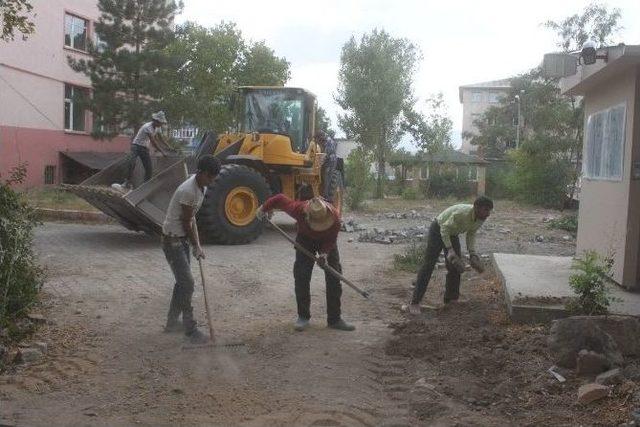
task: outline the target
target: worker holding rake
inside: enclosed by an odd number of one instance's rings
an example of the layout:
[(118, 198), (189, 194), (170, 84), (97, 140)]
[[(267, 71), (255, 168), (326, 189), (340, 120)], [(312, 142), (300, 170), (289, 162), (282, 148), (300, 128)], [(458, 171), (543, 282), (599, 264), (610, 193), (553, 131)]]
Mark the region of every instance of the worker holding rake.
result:
[[(171, 199), (163, 226), (162, 247), (175, 278), (175, 283), (169, 309), (165, 332), (184, 332), (194, 344), (207, 342), (211, 339), (197, 329), (197, 323), (193, 317), (192, 297), (194, 289), (194, 279), (191, 272), (190, 261), (190, 246), (196, 259), (202, 259), (205, 255), (201, 246), (195, 223), (195, 216), (202, 204), (207, 186), (211, 185), (220, 170), (220, 163), (214, 156), (206, 155), (199, 159), (196, 174), (186, 179), (176, 190)], [(182, 314), (182, 323), (178, 320)]]
[[(297, 221), (298, 232), (296, 238), (296, 242), (313, 255), (318, 254), (317, 261), (321, 267), (327, 264), (339, 272), (342, 272), (337, 245), (337, 239), (341, 224), (339, 215), (334, 207), (322, 198), (317, 197), (304, 201), (293, 201), (281, 193), (268, 199), (257, 211), (258, 218), (263, 219), (271, 214), (273, 209), (282, 210)], [(295, 326), (295, 331), (302, 331), (308, 328), (311, 316), (310, 311), (310, 282), (314, 265), (316, 261), (302, 251), (297, 249), (294, 265), (294, 278), (298, 317)], [(339, 279), (325, 270), (326, 295), (327, 303), (327, 320), (329, 328), (346, 331), (353, 331), (355, 327), (345, 322), (341, 317), (341, 301), (342, 287)]]

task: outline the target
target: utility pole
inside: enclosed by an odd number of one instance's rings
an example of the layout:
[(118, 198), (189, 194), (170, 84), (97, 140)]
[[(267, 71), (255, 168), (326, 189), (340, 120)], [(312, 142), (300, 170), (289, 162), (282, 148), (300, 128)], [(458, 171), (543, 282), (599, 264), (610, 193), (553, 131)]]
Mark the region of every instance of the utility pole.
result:
[(524, 94), (524, 90), (520, 90), (520, 93), (515, 95), (515, 101), (517, 105), (517, 116), (516, 137), (516, 149), (519, 148), (520, 135), (521, 121), (522, 116), (521, 113), (521, 96), (519, 94)]
[(519, 95), (515, 95), (515, 101), (517, 105), (517, 115), (516, 136), (516, 149), (519, 148), (520, 131), (521, 119), (521, 102), (520, 97)]

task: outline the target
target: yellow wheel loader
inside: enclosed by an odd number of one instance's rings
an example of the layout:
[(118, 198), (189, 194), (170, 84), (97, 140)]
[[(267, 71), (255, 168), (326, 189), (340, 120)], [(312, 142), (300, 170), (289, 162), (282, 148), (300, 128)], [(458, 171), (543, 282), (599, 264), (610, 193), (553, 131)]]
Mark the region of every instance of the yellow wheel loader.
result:
[[(219, 135), (205, 133), (201, 138), (193, 155), (186, 158), (157, 158), (153, 178), (125, 194), (109, 186), (115, 182), (122, 182), (129, 159), (122, 159), (78, 185), (62, 185), (65, 189), (80, 196), (130, 229), (155, 233), (159, 233), (169, 201), (176, 187), (186, 178), (187, 172), (193, 173), (198, 157), (208, 154), (216, 156), (223, 164), (219, 175), (207, 190), (203, 204), (197, 216), (198, 226), (202, 240), (224, 244), (238, 244), (247, 243), (257, 238), (263, 230), (263, 223), (255, 218), (256, 209), (272, 194), (283, 193), (293, 199), (322, 194), (322, 166), (325, 156), (319, 145), (313, 141), (316, 106), (316, 97), (305, 89), (284, 87), (240, 87), (234, 99), (235, 130)], [(341, 211), (344, 191), (344, 171), (342, 158), (338, 161), (328, 186), (335, 206)], [(134, 183), (141, 181), (141, 170), (135, 170)]]

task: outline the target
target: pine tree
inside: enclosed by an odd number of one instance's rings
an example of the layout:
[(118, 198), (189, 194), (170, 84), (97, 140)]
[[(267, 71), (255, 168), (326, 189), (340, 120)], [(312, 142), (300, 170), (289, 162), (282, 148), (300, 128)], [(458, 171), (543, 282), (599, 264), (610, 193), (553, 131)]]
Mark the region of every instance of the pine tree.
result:
[(135, 132), (158, 106), (163, 94), (163, 81), (158, 76), (158, 71), (164, 68), (175, 66), (171, 58), (164, 50), (173, 40), (173, 20), (182, 7), (182, 0), (99, 0), (98, 5), (101, 15), (95, 26), (96, 38), (89, 46), (90, 60), (67, 58), (72, 69), (90, 76), (93, 88), (92, 97), (82, 100), (94, 116), (93, 135), (97, 137), (113, 137), (124, 129), (130, 129)]

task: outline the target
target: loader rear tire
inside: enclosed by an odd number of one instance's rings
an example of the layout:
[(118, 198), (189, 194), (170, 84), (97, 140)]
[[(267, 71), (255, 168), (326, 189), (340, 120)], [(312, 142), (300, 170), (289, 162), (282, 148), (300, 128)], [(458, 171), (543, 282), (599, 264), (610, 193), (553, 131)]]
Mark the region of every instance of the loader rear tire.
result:
[(228, 164), (223, 166), (212, 185), (208, 187), (202, 206), (197, 216), (198, 229), (202, 240), (206, 242), (232, 245), (249, 243), (257, 238), (263, 232), (264, 224), (255, 218), (255, 211), (269, 196), (271, 192), (268, 184), (263, 175), (254, 169), (243, 165)]

